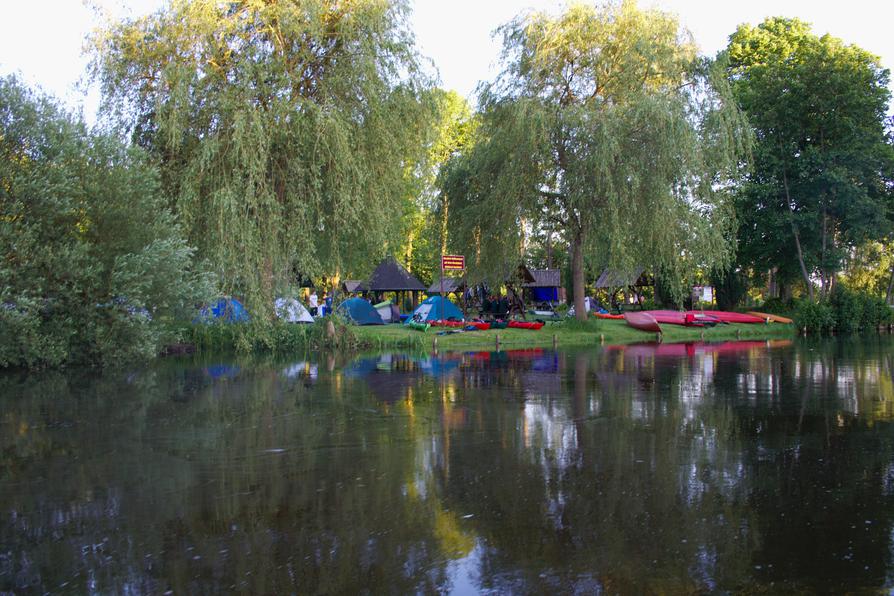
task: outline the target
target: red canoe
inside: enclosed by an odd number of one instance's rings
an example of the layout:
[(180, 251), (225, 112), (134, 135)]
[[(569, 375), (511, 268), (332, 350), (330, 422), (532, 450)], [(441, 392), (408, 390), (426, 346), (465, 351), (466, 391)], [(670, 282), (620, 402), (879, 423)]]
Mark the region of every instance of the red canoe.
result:
[(766, 322), (765, 319), (749, 314), (725, 311), (703, 310), (705, 311), (689, 311), (697, 316), (701, 315), (705, 315), (713, 317), (722, 322), (731, 323), (762, 324)]
[(544, 326), (544, 322), (529, 322), (509, 321), (507, 326), (510, 328), (526, 329), (533, 330), (540, 330)]
[(661, 329), (658, 322), (654, 316), (648, 312), (628, 312), (623, 315), (628, 324), (633, 327), (644, 331), (661, 333)]
[(624, 315), (616, 315), (604, 313), (593, 313), (594, 316), (601, 319), (612, 319), (619, 320), (624, 319)]
[(480, 330), (489, 330), (491, 326), (490, 322), (472, 321), (466, 322), (467, 326), (473, 326)]

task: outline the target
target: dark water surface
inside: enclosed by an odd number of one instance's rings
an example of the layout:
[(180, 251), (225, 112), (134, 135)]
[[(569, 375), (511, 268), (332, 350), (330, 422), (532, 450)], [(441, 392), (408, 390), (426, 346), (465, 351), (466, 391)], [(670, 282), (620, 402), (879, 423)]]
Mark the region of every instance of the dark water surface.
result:
[(342, 362), (327, 356), (288, 361), (162, 361), (148, 370), (106, 375), (48, 373), (0, 376), (0, 592), (197, 593), (239, 591), (256, 593), (581, 592), (830, 591), (888, 589), (894, 585), (894, 343), (889, 336), (863, 338), (677, 346), (632, 346), (557, 353), (539, 350), (445, 354), (433, 359), (393, 354)]

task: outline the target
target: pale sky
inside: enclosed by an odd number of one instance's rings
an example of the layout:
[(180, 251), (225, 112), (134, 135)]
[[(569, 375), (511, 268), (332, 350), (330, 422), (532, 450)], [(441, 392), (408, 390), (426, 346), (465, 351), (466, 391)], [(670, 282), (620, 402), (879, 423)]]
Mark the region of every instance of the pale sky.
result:
[[(678, 15), (682, 24), (692, 32), (703, 53), (712, 55), (725, 46), (729, 36), (741, 22), (756, 24), (768, 16), (798, 17), (812, 24), (815, 34), (829, 33), (878, 55), (886, 68), (894, 69), (894, 0), (851, 0), (847, 2), (816, 0), (754, 0), (730, 2), (723, 0), (640, 0), (641, 6), (656, 7)], [(74, 108), (81, 107), (89, 121), (93, 121), (97, 103), (96, 92), (86, 96), (74, 87), (84, 73), (87, 60), (81, 53), (84, 37), (95, 25), (92, 12), (79, 0), (0, 0), (0, 75), (18, 71), (29, 85), (38, 85)], [(421, 53), (431, 59), (440, 74), (441, 85), (473, 100), (475, 85), (495, 75), (500, 43), (490, 35), (494, 29), (527, 9), (558, 11), (567, 3), (553, 0), (414, 0), (412, 21)], [(163, 0), (92, 0), (116, 15), (143, 14), (163, 4)]]

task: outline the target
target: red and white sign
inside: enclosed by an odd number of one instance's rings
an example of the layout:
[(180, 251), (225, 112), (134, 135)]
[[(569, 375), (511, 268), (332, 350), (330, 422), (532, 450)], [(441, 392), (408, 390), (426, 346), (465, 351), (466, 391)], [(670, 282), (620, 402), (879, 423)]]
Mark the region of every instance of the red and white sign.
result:
[(442, 255), (442, 270), (465, 270), (465, 258), (461, 255)]

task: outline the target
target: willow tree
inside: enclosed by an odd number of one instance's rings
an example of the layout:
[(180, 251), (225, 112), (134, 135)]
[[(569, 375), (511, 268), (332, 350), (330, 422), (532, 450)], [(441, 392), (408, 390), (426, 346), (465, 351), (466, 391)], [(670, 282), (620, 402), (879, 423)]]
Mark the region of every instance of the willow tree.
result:
[(556, 17), (536, 12), (503, 26), (503, 70), (496, 80), (481, 87), (481, 126), (475, 147), (451, 163), (443, 183), (454, 210), (452, 239), (463, 244), (480, 266), (481, 275), (492, 275), (518, 262), (522, 234), (534, 223), (559, 231), (570, 246), (575, 304), (578, 316), (582, 317), (586, 265), (628, 268), (641, 264), (663, 272), (670, 279), (679, 280), (686, 269), (723, 267), (730, 254), (731, 213), (725, 191), (747, 147), (748, 133), (717, 64), (698, 58), (691, 38), (672, 16), (624, 2), (597, 7), (574, 5)]
[(147, 17), (112, 24), (95, 34), (93, 72), (102, 85), (105, 108), (131, 131), (135, 140), (151, 150), (162, 164), (166, 188), (191, 240), (217, 267), (226, 289), (244, 294), (258, 308), (270, 310), (272, 292), (296, 270), (308, 276), (361, 268), (386, 252), (389, 243), (399, 244), (402, 202), (409, 191), (408, 170), (421, 147), (430, 112), (423, 98), (430, 82), (418, 64), (412, 37), (406, 28), (407, 6), (402, 0), (270, 0), (262, 1), (173, 0), (167, 7)]

